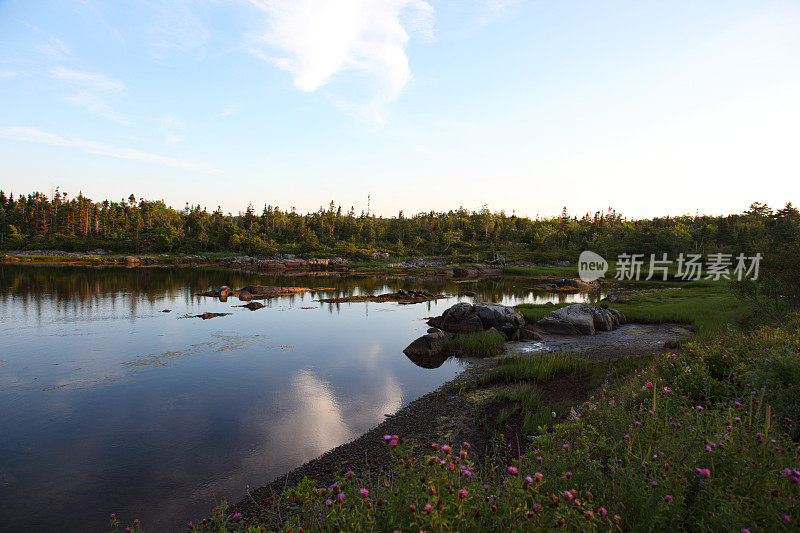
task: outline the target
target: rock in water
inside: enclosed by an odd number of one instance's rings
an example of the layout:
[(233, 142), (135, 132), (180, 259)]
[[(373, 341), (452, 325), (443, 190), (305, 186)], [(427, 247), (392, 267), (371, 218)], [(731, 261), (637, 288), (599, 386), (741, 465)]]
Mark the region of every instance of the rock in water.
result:
[(431, 356), (439, 355), (444, 351), (444, 347), (448, 337), (446, 333), (439, 331), (434, 333), (429, 333), (418, 338), (404, 349), (404, 353), (410, 358), (433, 357)]
[(526, 324), (521, 314), (511, 307), (495, 303), (485, 303), (473, 304), (462, 302), (449, 307), (440, 317), (434, 317), (428, 321), (428, 325), (453, 333), (465, 333), (488, 330), (492, 327), (505, 334), (506, 338), (510, 340), (518, 340), (520, 336), (520, 329)]
[(615, 309), (599, 307), (586, 304), (573, 304), (553, 311), (546, 317), (536, 323), (549, 333), (573, 335), (578, 334), (593, 335), (598, 331), (610, 331), (627, 322), (626, 318), (621, 312)]
[(259, 302), (252, 301), (247, 304), (239, 306), (237, 307), (243, 307), (253, 311), (263, 308), (265, 305)]

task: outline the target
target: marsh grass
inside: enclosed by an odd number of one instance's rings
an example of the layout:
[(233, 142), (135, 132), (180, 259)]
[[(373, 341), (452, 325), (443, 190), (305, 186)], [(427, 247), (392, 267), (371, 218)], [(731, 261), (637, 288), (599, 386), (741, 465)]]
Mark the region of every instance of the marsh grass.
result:
[[(654, 323), (663, 323), (670, 322), (690, 324), (699, 337), (708, 338), (719, 334), (731, 324), (739, 325), (752, 313), (752, 306), (732, 295), (724, 282), (701, 281), (682, 283), (659, 282), (654, 289), (650, 284), (644, 285), (651, 288), (632, 295), (628, 300), (610, 303), (604, 302), (600, 305), (612, 307), (624, 313), (629, 322)], [(553, 310), (570, 304), (543, 305), (539, 304), (520, 304), (516, 308), (528, 322), (534, 322), (546, 316)], [(627, 283), (626, 287), (635, 288), (643, 286)]]
[(453, 354), (477, 357), (489, 357), (498, 355), (504, 351), (505, 345), (505, 336), (499, 332), (490, 330), (470, 333), (459, 334), (445, 343), (445, 351)]
[(573, 374), (577, 372), (586, 372), (590, 363), (577, 357), (572, 352), (546, 352), (539, 354), (521, 357), (510, 357), (499, 360), (497, 367), (485, 373), (476, 380), (477, 386), (482, 387), (500, 383), (535, 382), (545, 382), (557, 374)]

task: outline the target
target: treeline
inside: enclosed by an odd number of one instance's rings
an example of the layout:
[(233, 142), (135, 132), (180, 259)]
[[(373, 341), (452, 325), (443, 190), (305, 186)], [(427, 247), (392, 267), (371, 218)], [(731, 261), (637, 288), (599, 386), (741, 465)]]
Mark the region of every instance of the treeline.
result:
[(72, 198), (57, 189), (51, 197), (41, 193), (13, 195), (0, 191), (0, 246), (4, 249), (58, 249), (81, 252), (96, 248), (128, 253), (167, 252), (230, 252), (263, 255), (286, 253), (321, 256), (370, 257), (379, 252), (396, 256), (445, 255), (484, 259), (498, 253), (520, 258), (573, 259), (581, 251), (588, 248), (602, 254), (666, 252), (672, 254), (683, 252), (711, 253), (716, 251), (757, 252), (782, 243), (793, 246), (800, 241), (800, 212), (790, 203), (776, 210), (757, 202), (742, 214), (723, 216), (686, 216), (631, 220), (612, 209), (576, 217), (564, 210), (559, 217), (532, 219), (484, 209), (476, 212), (462, 209), (405, 216), (402, 211), (395, 217), (385, 218), (362, 212), (357, 214), (352, 207), (346, 212), (332, 201), (327, 207), (305, 214), (265, 204), (260, 214), (250, 204), (245, 212), (234, 215), (187, 204), (183, 210), (175, 210), (159, 200), (138, 199), (132, 194), (127, 200), (95, 202), (80, 194)]

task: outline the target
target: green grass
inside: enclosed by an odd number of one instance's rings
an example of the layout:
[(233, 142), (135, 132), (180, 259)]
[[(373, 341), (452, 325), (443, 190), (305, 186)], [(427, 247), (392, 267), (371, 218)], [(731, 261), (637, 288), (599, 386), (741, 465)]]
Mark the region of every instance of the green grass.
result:
[[(629, 300), (602, 304), (620, 310), (630, 322), (655, 323), (675, 322), (690, 324), (697, 334), (704, 337), (710, 337), (718, 334), (730, 324), (739, 324), (753, 311), (750, 305), (739, 300), (728, 291), (727, 283), (719, 282), (698, 281), (685, 283), (658, 282), (657, 288), (643, 289)], [(553, 310), (570, 304), (543, 305), (533, 304), (520, 304), (515, 308), (530, 322), (534, 322), (546, 316)], [(641, 285), (627, 285), (631, 287), (641, 287)]]
[(590, 362), (575, 356), (572, 352), (545, 352), (545, 353), (519, 357), (510, 357), (499, 360), (497, 367), (481, 375), (476, 381), (476, 385), (480, 387), (501, 383), (532, 382), (545, 382), (557, 374), (570, 374), (580, 371), (586, 371)]
[(497, 331), (481, 331), (471, 333), (459, 334), (445, 343), (445, 350), (450, 353), (476, 357), (489, 357), (498, 355), (504, 351), (505, 343), (505, 336)]
[(543, 265), (534, 267), (508, 266), (504, 267), (503, 274), (507, 276), (525, 277), (544, 276), (550, 276), (564, 278), (572, 278), (577, 276), (577, 265), (563, 266), (557, 266)]
[(711, 287), (699, 286), (689, 286), (678, 289), (667, 289), (644, 293), (634, 298), (629, 302), (621, 302), (608, 304), (624, 313), (629, 321), (648, 323), (679, 322), (691, 324), (697, 334), (706, 337), (717, 335), (729, 325), (740, 323), (752, 310), (749, 305), (738, 300), (729, 292), (723, 283)]

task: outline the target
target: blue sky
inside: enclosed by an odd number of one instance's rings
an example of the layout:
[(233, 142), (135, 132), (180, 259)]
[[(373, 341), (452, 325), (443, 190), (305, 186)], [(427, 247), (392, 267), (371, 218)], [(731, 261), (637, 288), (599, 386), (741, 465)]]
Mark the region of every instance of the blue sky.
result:
[(777, 206), (800, 199), (800, 6), (797, 1), (364, 0), (213, 0), (69, 1), (0, 0), (0, 188), (16, 192), (49, 191), (56, 185), (73, 196), (80, 191), (96, 200), (136, 195), (183, 207), (185, 202), (236, 212), (266, 203), (308, 212), (332, 201), (362, 211), (371, 194), (373, 211), (383, 215), (458, 208), (503, 210), (529, 216), (558, 214), (564, 205), (576, 215), (613, 207), (630, 217), (741, 211), (756, 199)]

